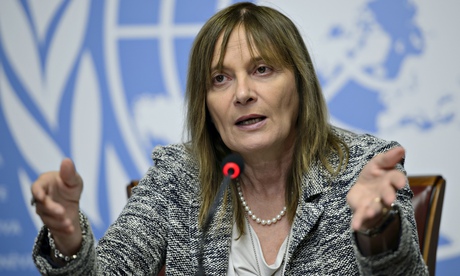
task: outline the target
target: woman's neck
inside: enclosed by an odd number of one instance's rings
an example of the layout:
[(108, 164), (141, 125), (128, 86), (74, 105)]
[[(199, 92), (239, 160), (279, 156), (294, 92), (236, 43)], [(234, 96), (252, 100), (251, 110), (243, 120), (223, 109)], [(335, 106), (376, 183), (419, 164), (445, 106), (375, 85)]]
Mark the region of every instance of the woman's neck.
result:
[(286, 184), (287, 176), (292, 165), (293, 153), (293, 148), (291, 148), (279, 154), (264, 154), (263, 156), (255, 154), (251, 154), (243, 157), (245, 161), (245, 170), (241, 178), (243, 185), (247, 186), (247, 189), (260, 194), (265, 194), (267, 195), (283, 191), (283, 195)]

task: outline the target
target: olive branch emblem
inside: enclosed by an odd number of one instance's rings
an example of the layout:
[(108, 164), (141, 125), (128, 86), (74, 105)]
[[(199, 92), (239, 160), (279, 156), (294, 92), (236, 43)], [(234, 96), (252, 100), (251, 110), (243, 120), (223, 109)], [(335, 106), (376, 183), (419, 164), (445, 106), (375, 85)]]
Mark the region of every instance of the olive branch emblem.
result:
[[(98, 191), (97, 186), (100, 169), (100, 151), (102, 136), (102, 120), (101, 95), (93, 59), (89, 50), (84, 47), (85, 38), (90, 6), (90, 0), (28, 2), (28, 6), (23, 6), (20, 1), (6, 0), (0, 2), (0, 42), (7, 58), (0, 66), (0, 106), (16, 145), (26, 163), (25, 165), (37, 174), (30, 176), (24, 167), (18, 167), (17, 173), (25, 204), (29, 207), (30, 186), (37, 175), (45, 171), (56, 170), (64, 157), (69, 156), (74, 160), (79, 171), (84, 176), (85, 184), (81, 205), (95, 226), (100, 226), (102, 222), (97, 206)], [(38, 228), (43, 224), (33, 210), (29, 208), (30, 216)], [(63, 131), (67, 131), (68, 140), (64, 141), (59, 138)], [(106, 153), (112, 158), (118, 158), (109, 148)], [(72, 82), (71, 74), (76, 74)], [(70, 101), (65, 101), (66, 97), (70, 97)], [(13, 86), (14, 81), (20, 84)]]

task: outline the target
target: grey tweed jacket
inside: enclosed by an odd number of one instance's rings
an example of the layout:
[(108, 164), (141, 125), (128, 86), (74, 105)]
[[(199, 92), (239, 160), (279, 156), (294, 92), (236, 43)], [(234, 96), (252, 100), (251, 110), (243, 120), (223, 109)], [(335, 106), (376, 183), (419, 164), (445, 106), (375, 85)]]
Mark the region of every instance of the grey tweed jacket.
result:
[[(196, 163), (181, 144), (155, 148), (152, 155), (155, 165), (151, 167), (135, 189), (123, 211), (95, 248), (90, 226), (81, 248), (78, 259), (61, 268), (55, 268), (46, 256), (49, 252), (46, 228), (42, 229), (37, 238), (33, 252), (33, 257), (37, 267), (42, 274), (53, 275), (155, 275), (166, 263), (166, 274), (171, 275), (194, 275), (198, 268), (198, 260), (201, 236), (197, 220), (200, 205), (198, 171)], [(427, 275), (428, 273), (419, 249), (418, 240), (411, 201), (412, 193), (408, 185), (398, 192), (396, 203), (401, 215), (401, 232), (398, 250), (370, 257), (363, 257), (357, 248), (355, 239), (350, 229), (351, 211), (346, 202), (346, 195), (356, 180), (364, 165), (375, 155), (398, 145), (394, 142), (388, 142), (369, 135), (359, 135), (336, 128), (334, 130), (348, 145), (350, 149), (349, 163), (344, 171), (332, 180), (321, 166), (315, 164), (309, 172), (303, 176), (303, 192), (292, 227), (292, 237), (289, 247), (285, 275)], [(230, 197), (225, 208), (221, 205), (217, 213), (219, 218), (212, 221), (204, 245), (204, 266), (206, 275), (226, 275), (232, 234), (232, 202)], [(401, 163), (400, 169), (404, 170)]]

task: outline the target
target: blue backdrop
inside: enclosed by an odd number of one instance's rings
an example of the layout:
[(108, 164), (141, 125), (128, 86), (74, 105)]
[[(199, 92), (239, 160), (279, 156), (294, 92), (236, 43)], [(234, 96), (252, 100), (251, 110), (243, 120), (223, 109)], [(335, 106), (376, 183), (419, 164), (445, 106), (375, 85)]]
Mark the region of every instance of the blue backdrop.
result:
[[(58, 169), (61, 160), (67, 156), (72, 158), (85, 181), (81, 207), (90, 218), (96, 238), (100, 238), (126, 202), (126, 183), (144, 174), (150, 164), (150, 152), (155, 145), (182, 141), (183, 98), (189, 50), (194, 37), (204, 22), (218, 10), (237, 1), (187, 0), (115, 0), (105, 1), (71, 0), (38, 1), (2, 0), (0, 4), (0, 275), (37, 275), (31, 256), (31, 249), (41, 222), (29, 204), (31, 183), (41, 172)], [(401, 142), (407, 151), (406, 167), (410, 175), (440, 173), (448, 180), (438, 253), (437, 275), (454, 275), (460, 266), (460, 224), (455, 213), (460, 204), (454, 196), (460, 192), (454, 181), (460, 177), (456, 155), (460, 154), (459, 140), (460, 136), (460, 69), (458, 65), (460, 40), (455, 29), (460, 20), (456, 14), (460, 7), (459, 1), (360, 0), (340, 1), (300, 0), (282, 1), (259, 1), (278, 8), (292, 18), (299, 27), (312, 53), (329, 107), (331, 123), (359, 132), (366, 132)]]

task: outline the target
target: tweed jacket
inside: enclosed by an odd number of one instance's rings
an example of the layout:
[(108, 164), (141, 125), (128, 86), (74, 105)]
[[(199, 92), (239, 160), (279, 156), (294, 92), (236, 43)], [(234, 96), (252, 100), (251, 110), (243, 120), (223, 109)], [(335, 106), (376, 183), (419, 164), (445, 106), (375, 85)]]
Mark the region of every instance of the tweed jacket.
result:
[[(42, 229), (37, 238), (33, 252), (33, 257), (37, 267), (42, 274), (53, 275), (155, 275), (165, 263), (167, 275), (194, 275), (198, 269), (199, 247), (204, 244), (204, 267), (206, 275), (226, 275), (232, 234), (233, 214), (231, 196), (227, 198), (228, 204), (218, 206), (216, 218), (211, 223), (205, 241), (201, 242), (201, 232), (197, 219), (200, 206), (199, 195), (200, 189), (197, 164), (182, 144), (156, 147), (152, 155), (155, 165), (150, 168), (133, 192), (120, 216), (109, 228), (96, 247), (89, 226), (77, 259), (61, 268), (55, 268), (46, 256), (49, 252), (46, 228)], [(408, 185), (397, 193), (396, 204), (401, 216), (401, 229), (399, 245), (396, 250), (369, 257), (361, 256), (350, 226), (352, 213), (346, 202), (346, 196), (365, 164), (375, 155), (399, 145), (395, 142), (388, 142), (369, 135), (360, 135), (334, 128), (337, 135), (349, 145), (350, 153), (348, 165), (337, 177), (331, 177), (321, 165), (315, 163), (303, 177), (303, 188), (292, 227), (292, 237), (289, 245), (285, 275), (428, 275), (427, 269), (421, 256), (411, 201), (412, 193)], [(404, 170), (402, 164), (398, 168)]]

